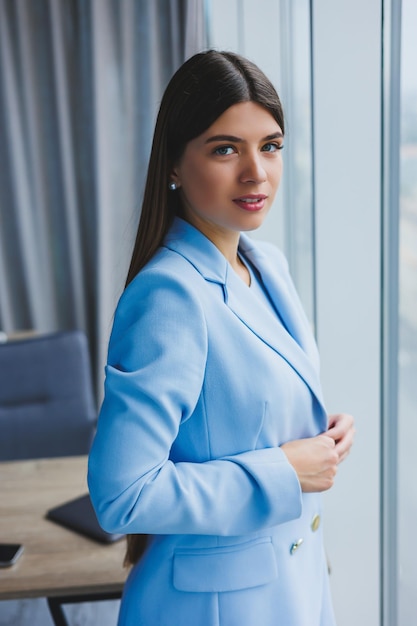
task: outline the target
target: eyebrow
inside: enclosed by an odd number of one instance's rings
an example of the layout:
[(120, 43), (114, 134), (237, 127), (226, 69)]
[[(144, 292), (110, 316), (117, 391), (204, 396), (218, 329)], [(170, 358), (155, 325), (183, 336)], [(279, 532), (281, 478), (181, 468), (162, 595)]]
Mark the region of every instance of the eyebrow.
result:
[[(208, 144), (214, 142), (222, 141), (226, 141), (236, 143), (242, 143), (246, 140), (232, 135), (216, 135), (208, 138), (205, 143)], [(284, 135), (280, 132), (276, 132), (265, 137), (260, 140), (263, 141), (269, 141), (275, 139), (282, 139)]]

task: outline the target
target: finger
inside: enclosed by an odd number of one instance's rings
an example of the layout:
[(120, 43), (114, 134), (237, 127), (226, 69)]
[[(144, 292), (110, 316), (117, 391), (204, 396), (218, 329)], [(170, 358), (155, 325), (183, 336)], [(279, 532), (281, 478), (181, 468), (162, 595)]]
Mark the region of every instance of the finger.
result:
[(326, 434), (330, 437), (337, 443), (341, 440), (346, 436), (346, 430), (339, 425), (336, 427), (334, 427), (328, 430)]
[(336, 444), (335, 439), (329, 435), (328, 431), (325, 433), (323, 433), (317, 436), (317, 439), (319, 439), (323, 441), (329, 448), (334, 448)]
[(334, 427), (337, 422), (339, 415), (337, 414), (333, 414), (328, 416), (328, 429)]
[(339, 463), (344, 460), (349, 453), (353, 444), (354, 435), (354, 431), (350, 430), (346, 436), (344, 437), (335, 445), (335, 449), (339, 456)]
[(341, 414), (333, 417), (338, 418), (330, 424), (328, 429), (327, 434), (336, 440), (343, 438), (349, 431), (353, 426), (353, 419), (351, 415), (345, 414)]

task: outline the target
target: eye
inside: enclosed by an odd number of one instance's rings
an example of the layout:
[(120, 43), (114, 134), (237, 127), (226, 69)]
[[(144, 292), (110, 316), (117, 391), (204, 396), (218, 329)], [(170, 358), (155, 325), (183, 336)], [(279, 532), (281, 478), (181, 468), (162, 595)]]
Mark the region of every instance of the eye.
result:
[(213, 152), (215, 154), (221, 156), (227, 156), (234, 153), (234, 149), (232, 146), (224, 145), (226, 146), (220, 146), (216, 148)]
[(284, 145), (276, 142), (269, 142), (262, 147), (262, 151), (267, 152), (274, 152), (283, 149)]

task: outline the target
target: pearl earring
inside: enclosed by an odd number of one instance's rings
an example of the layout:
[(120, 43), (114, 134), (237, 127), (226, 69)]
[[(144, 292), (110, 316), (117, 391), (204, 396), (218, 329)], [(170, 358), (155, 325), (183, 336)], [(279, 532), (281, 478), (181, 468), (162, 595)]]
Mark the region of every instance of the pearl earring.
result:
[(169, 183), (169, 188), (171, 191), (175, 191), (177, 188), (177, 187), (176, 183), (172, 181), (172, 182)]

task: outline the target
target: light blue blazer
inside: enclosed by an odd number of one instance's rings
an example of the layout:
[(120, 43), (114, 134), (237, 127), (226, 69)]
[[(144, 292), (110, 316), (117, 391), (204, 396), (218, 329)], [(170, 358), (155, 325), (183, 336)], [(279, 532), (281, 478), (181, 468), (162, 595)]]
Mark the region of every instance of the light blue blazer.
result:
[(101, 526), (112, 532), (152, 534), (151, 542), (142, 560), (130, 572), (122, 600), (118, 626), (334, 626), (322, 537), (320, 494), (302, 494), (297, 475), (279, 446), (288, 440), (314, 436), (328, 428), (319, 379), (317, 348), (281, 253), (269, 244), (260, 244), (241, 234), (240, 253), (257, 268), (266, 290), (279, 314), (280, 320), (236, 274), (219, 250), (200, 232), (181, 219), (176, 219), (161, 249), (125, 290), (117, 308), (109, 346), (104, 399), (89, 460), (89, 489)]

